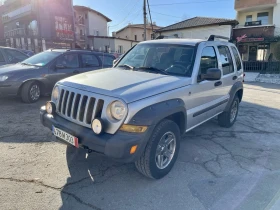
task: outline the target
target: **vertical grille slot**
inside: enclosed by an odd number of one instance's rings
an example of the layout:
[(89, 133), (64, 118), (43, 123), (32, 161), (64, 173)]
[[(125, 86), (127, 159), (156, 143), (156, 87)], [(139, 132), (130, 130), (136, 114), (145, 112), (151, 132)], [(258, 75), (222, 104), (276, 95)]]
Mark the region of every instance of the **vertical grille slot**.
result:
[(66, 110), (66, 114), (69, 118), (70, 116), (73, 104), (74, 94), (75, 93), (71, 92), (69, 98), (68, 104)]
[(90, 124), (91, 124), (93, 111), (94, 110), (95, 98), (90, 98), (89, 101), (88, 107), (85, 117), (85, 123)]
[(61, 112), (61, 106), (64, 96), (64, 89), (62, 89), (61, 92), (59, 100), (58, 111)]
[(77, 94), (73, 104), (73, 116), (72, 114), (73, 119), (76, 119), (77, 117), (77, 113), (80, 100), (81, 96), (80, 94)]
[(69, 91), (65, 91), (64, 98), (63, 96), (62, 108), (62, 112), (61, 113), (65, 115), (67, 103), (68, 101)]
[(85, 110), (88, 98), (87, 96), (83, 96), (81, 100), (81, 103), (78, 115), (79, 117), (78, 116), (79, 121), (83, 121), (84, 117)]
[(104, 106), (104, 100), (100, 99), (99, 99), (96, 106), (95, 117), (96, 118), (100, 118), (102, 114), (103, 104)]

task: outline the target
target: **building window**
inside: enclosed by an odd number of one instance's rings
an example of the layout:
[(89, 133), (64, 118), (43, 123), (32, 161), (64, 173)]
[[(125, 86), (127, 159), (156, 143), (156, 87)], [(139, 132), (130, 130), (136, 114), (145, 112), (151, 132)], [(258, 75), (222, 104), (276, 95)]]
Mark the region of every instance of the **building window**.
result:
[(246, 18), (246, 22), (252, 22), (252, 15), (247, 15)]
[(87, 13), (86, 15), (85, 13), (85, 19), (89, 18), (88, 17)]
[(262, 61), (267, 60), (270, 48), (270, 44), (261, 44), (259, 45), (258, 46), (257, 55), (257, 59), (258, 61)]
[(135, 35), (135, 41), (137, 41), (137, 35)]
[(258, 13), (257, 15), (257, 19), (259, 22), (260, 20), (262, 25), (267, 25), (269, 22), (269, 13), (268, 12), (264, 12), (262, 13)]
[(118, 46), (118, 53), (121, 53), (122, 55), (123, 51), (123, 46)]

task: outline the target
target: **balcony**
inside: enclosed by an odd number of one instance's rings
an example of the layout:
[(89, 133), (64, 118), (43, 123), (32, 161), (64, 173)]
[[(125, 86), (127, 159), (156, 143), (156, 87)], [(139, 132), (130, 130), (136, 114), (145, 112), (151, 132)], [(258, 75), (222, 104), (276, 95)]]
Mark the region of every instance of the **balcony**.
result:
[(5, 23), (9, 22), (10, 21), (27, 15), (31, 14), (32, 10), (32, 5), (30, 4), (28, 4), (24, 6), (14, 10), (8, 13), (2, 15), (2, 22)]
[(245, 27), (257, 26), (262, 25), (262, 22), (260, 21), (251, 21), (249, 22), (245, 22)]
[(253, 10), (259, 8), (267, 8), (275, 6), (277, 4), (277, 0), (235, 0), (235, 10), (239, 11), (244, 10)]
[(19, 28), (15, 29), (8, 31), (4, 33), (5, 38), (15, 37), (24, 36), (26, 35), (25, 29), (23, 28)]
[(260, 25), (260, 26), (245, 27), (239, 28), (234, 28), (233, 31), (233, 40), (239, 42), (262, 42), (264, 41), (273, 39), (273, 37), (278, 36), (277, 31), (278, 30), (275, 30), (275, 25), (265, 26)]

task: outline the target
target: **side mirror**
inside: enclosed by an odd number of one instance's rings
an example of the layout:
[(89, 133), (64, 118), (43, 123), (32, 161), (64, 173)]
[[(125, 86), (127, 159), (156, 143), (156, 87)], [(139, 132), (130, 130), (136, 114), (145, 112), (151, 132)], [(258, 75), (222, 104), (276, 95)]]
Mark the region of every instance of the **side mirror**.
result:
[(209, 68), (208, 70), (207, 68), (206, 74), (202, 74), (201, 77), (202, 80), (209, 80), (211, 81), (220, 80), (221, 78), (222, 73), (220, 69), (216, 68)]
[(66, 67), (64, 65), (60, 64), (56, 64), (55, 68), (58, 69), (64, 69)]

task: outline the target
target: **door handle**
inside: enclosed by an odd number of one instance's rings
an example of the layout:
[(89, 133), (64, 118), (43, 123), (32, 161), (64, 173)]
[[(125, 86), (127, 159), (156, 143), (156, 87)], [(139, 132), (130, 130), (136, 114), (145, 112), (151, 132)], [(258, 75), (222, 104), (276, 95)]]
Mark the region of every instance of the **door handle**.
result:
[(222, 81), (219, 81), (214, 84), (215, 86), (216, 87), (222, 85)]
[(81, 73), (77, 70), (73, 71), (74, 75), (75, 74)]
[(236, 80), (237, 78), (237, 76), (235, 76), (231, 79)]

